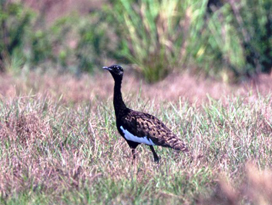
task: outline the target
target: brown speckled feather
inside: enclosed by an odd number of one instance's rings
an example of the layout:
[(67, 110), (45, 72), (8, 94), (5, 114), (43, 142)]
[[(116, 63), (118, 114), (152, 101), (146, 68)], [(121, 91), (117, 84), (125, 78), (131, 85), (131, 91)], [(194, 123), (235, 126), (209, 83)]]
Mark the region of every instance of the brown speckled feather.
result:
[(146, 137), (151, 139), (154, 143), (156, 145), (173, 148), (173, 149), (183, 151), (187, 151), (187, 149), (185, 145), (182, 140), (181, 140), (157, 118), (149, 114), (130, 110), (130, 112), (121, 119), (121, 121), (125, 129), (126, 129), (131, 133), (136, 136), (141, 137)]

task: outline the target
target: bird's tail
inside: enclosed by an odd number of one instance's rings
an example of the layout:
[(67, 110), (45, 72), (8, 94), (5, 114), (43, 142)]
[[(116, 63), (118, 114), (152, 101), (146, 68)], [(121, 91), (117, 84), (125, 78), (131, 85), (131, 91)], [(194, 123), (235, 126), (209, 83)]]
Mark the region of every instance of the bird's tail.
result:
[(189, 150), (185, 143), (180, 140), (179, 142), (173, 145), (173, 149), (178, 150), (184, 152), (188, 152)]
[(180, 139), (176, 136), (169, 141), (170, 147), (176, 150), (178, 150), (184, 152), (188, 152), (189, 150), (186, 144)]

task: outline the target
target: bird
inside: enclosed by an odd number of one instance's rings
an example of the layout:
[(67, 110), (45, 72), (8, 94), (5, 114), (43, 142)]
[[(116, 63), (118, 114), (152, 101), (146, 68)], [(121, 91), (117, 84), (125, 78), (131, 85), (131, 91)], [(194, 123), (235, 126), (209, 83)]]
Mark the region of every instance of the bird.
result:
[(188, 151), (186, 144), (179, 138), (162, 122), (157, 118), (147, 113), (135, 111), (127, 107), (124, 102), (122, 96), (121, 88), (124, 71), (120, 65), (112, 65), (108, 67), (105, 66), (102, 68), (110, 72), (114, 80), (114, 84), (113, 103), (115, 112), (116, 122), (117, 129), (120, 135), (125, 139), (132, 151), (133, 161), (136, 159), (135, 152), (136, 147), (140, 144), (144, 144), (149, 146), (153, 154), (154, 160), (155, 162), (159, 162), (159, 157), (155, 151), (153, 146), (159, 146), (171, 148), (177, 150), (184, 152)]

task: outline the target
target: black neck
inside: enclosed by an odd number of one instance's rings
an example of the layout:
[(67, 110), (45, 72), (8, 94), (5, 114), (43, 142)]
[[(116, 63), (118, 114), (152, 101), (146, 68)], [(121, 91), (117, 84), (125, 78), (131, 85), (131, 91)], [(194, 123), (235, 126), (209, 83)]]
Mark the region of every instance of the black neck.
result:
[(115, 78), (114, 93), (114, 106), (116, 117), (120, 116), (121, 115), (122, 115), (127, 108), (124, 102), (123, 102), (121, 90), (122, 78), (117, 78), (116, 80)]

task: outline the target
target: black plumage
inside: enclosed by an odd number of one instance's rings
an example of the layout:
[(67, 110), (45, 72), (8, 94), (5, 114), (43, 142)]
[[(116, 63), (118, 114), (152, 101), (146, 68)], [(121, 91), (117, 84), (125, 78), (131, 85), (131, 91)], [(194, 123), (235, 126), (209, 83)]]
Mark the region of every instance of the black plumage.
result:
[(126, 107), (125, 103), (123, 101), (121, 91), (121, 87), (123, 75), (123, 68), (118, 65), (112, 65), (111, 67), (102, 67), (109, 71), (114, 79), (115, 83), (114, 88), (114, 97), (113, 102), (115, 111), (116, 119), (116, 124), (119, 134), (125, 139), (132, 150), (133, 158), (135, 160), (135, 148), (141, 143), (149, 145), (154, 157), (155, 162), (159, 160), (159, 158), (155, 151), (153, 147), (155, 145), (172, 148), (176, 150), (183, 151), (189, 151), (183, 141), (174, 134), (158, 119), (150, 114), (134, 111)]

